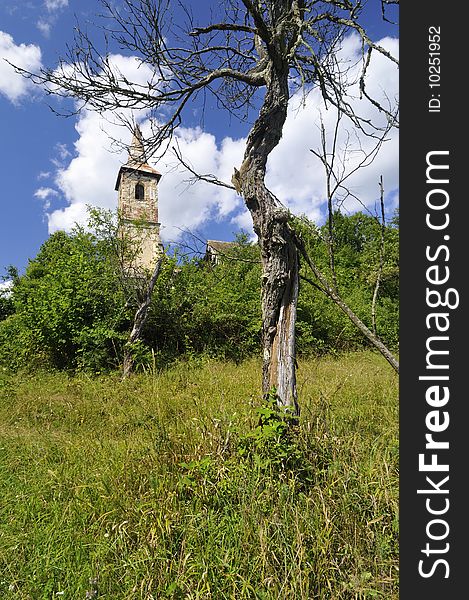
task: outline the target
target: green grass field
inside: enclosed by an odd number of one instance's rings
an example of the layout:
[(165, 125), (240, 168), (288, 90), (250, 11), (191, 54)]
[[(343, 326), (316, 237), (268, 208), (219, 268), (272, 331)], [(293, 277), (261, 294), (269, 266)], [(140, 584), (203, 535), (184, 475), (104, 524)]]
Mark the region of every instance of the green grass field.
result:
[(177, 365), (166, 372), (136, 375), (122, 383), (117, 375), (94, 378), (53, 373), (29, 375), (0, 374), (0, 599), (105, 599), (325, 599), (398, 598), (398, 423), (397, 376), (382, 358), (368, 351), (339, 357), (300, 360), (298, 376), (301, 417), (298, 432), (282, 435), (275, 418), (265, 430), (256, 429), (260, 404), (260, 364), (255, 360), (237, 365), (210, 361)]

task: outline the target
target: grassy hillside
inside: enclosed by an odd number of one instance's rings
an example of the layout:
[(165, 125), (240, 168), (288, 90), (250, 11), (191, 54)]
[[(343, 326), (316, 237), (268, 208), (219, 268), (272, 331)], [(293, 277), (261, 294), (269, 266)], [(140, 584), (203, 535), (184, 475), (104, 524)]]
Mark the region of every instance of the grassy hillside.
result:
[(97, 379), (48, 373), (27, 376), (0, 374), (0, 597), (6, 599), (99, 598), (118, 599), (324, 599), (397, 598), (398, 421), (397, 376), (381, 357), (366, 352), (299, 362), (299, 387), (302, 412), (298, 434), (282, 434), (281, 424), (268, 409), (262, 413), (270, 426), (257, 430), (260, 403), (259, 364), (254, 360), (238, 365), (216, 362), (176, 365), (169, 371), (135, 376), (122, 383), (117, 375)]

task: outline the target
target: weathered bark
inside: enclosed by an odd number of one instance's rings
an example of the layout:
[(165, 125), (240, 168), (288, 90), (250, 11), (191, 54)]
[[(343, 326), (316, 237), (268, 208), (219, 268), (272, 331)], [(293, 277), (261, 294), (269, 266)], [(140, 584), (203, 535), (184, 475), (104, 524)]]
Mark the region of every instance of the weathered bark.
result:
[(122, 378), (125, 379), (132, 371), (134, 363), (131, 346), (134, 343), (141, 338), (142, 332), (145, 325), (148, 314), (148, 310), (150, 306), (154, 288), (160, 273), (163, 260), (163, 256), (161, 256), (157, 262), (144, 294), (141, 302), (135, 314), (132, 329), (127, 342), (124, 354), (123, 365), (123, 371)]
[(242, 195), (253, 219), (254, 229), (258, 236), (262, 262), (262, 314), (263, 388), (264, 395), (275, 388), (278, 404), (298, 416), (299, 412), (297, 401), (296, 372), (295, 328), (299, 280), (298, 252), (287, 219), (288, 213), (278, 202), (265, 186), (265, 177), (267, 160), (270, 153), (280, 141), (286, 117), (289, 96), (288, 83), (288, 65), (283, 63), (276, 65), (271, 61), (266, 94), (259, 116), (249, 134), (243, 163), (239, 171), (235, 170), (232, 182)]
[(262, 299), (263, 333), (262, 339), (263, 357), (263, 392), (267, 393), (275, 386), (278, 404), (292, 410), (295, 415), (299, 415), (299, 408), (297, 403), (295, 329), (299, 281), (299, 269), (297, 252), (287, 223), (277, 217), (272, 220), (273, 235), (262, 243), (263, 276)]

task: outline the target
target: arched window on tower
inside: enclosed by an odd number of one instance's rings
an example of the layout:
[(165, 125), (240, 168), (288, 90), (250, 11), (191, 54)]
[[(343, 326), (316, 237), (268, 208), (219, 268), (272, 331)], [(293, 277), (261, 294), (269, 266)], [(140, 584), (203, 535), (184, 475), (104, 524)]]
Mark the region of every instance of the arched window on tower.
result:
[(144, 187), (141, 183), (137, 183), (135, 187), (135, 199), (140, 200), (144, 200)]

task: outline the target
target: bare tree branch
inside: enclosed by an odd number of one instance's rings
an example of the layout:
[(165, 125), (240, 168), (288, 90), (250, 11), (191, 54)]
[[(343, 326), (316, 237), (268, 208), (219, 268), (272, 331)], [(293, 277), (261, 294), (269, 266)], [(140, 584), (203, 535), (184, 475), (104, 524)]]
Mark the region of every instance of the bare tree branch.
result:
[(174, 154), (183, 167), (193, 176), (193, 181), (202, 181), (217, 185), (231, 190), (236, 191), (235, 187), (220, 180), (216, 176), (212, 174), (201, 174), (194, 169), (188, 162), (188, 161), (184, 159), (177, 140), (176, 140), (172, 150)]
[(374, 287), (371, 309), (372, 319), (372, 326), (374, 335), (377, 336), (376, 319), (376, 306), (384, 264), (385, 248), (385, 219), (384, 196), (383, 176), (381, 175), (379, 183), (380, 191), (380, 205), (381, 211), (380, 234), (379, 262), (375, 286)]
[(392, 5), (399, 5), (399, 0), (381, 0), (381, 12), (383, 20), (384, 21), (397, 26), (397, 22), (391, 20), (387, 18), (386, 13), (386, 7)]
[[(329, 150), (326, 132), (323, 121), (320, 122), (321, 146), (320, 151), (312, 149), (311, 151), (321, 162), (325, 171), (326, 190), (328, 211), (327, 226), (328, 233), (326, 241), (328, 253), (331, 282), (329, 282), (308, 253), (303, 241), (299, 238), (299, 246), (300, 252), (320, 284), (315, 286), (333, 301), (350, 319), (373, 345), (377, 348), (397, 372), (399, 368), (398, 361), (378, 336), (376, 325), (376, 307), (381, 278), (384, 265), (385, 230), (384, 188), (381, 176), (380, 183), (380, 202), (381, 218), (377, 219), (380, 225), (380, 236), (379, 265), (371, 304), (372, 326), (373, 331), (370, 331), (343, 299), (339, 291), (335, 262), (334, 201), (338, 201), (335, 194), (342, 193), (342, 203), (347, 197), (351, 196), (362, 202), (346, 185), (347, 180), (359, 170), (371, 164), (376, 157), (379, 150), (386, 139), (386, 135), (392, 125), (388, 124), (388, 128), (369, 150), (365, 151), (359, 143), (358, 151), (362, 154), (362, 158), (352, 168), (345, 168), (346, 156), (353, 150), (349, 146), (350, 139), (347, 134), (345, 146), (341, 151), (338, 147), (339, 132), (342, 116), (338, 111), (332, 136), (332, 140)], [(311, 280), (305, 279), (308, 283), (315, 285)]]
[(319, 282), (321, 290), (343, 311), (354, 324), (364, 335), (380, 352), (385, 358), (397, 373), (399, 373), (399, 363), (396, 358), (386, 346), (363, 322), (335, 291), (331, 285), (310, 256), (302, 239), (297, 236), (296, 243), (301, 255)]

